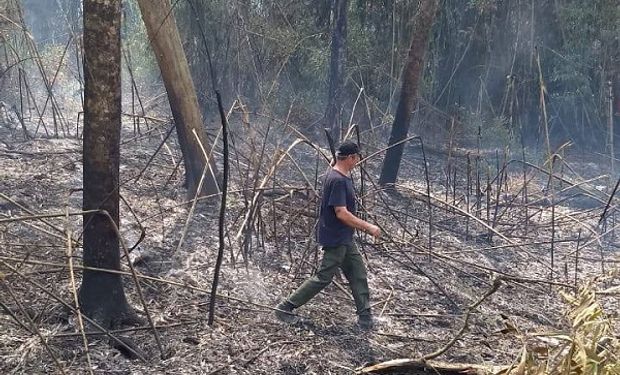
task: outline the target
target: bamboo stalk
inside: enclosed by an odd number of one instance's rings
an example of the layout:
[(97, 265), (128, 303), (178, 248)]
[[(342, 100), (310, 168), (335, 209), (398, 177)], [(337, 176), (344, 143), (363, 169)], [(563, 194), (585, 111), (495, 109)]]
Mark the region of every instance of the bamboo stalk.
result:
[(98, 210), (100, 214), (104, 215), (108, 218), (115, 233), (119, 240), (122, 249), (127, 260), (127, 264), (136, 288), (137, 293), (152, 331), (162, 359), (164, 359), (166, 355), (163, 347), (161, 343), (160, 338), (154, 323), (148, 306), (144, 298), (141, 286), (140, 286), (138, 277), (133, 264), (130, 259), (129, 252), (118, 227), (114, 220), (106, 210)]
[(221, 130), (217, 135), (209, 154), (207, 154), (202, 143), (195, 130), (192, 130), (194, 136), (200, 147), (204, 157), (205, 157), (206, 163), (201, 175), (198, 186), (196, 190), (195, 195), (184, 225), (179, 242), (174, 252), (175, 253), (179, 251), (184, 242), (185, 237), (198, 200), (197, 198), (200, 194), (202, 190), (202, 186), (204, 182), (206, 175), (208, 169), (212, 175), (214, 173), (211, 167), (210, 158), (212, 154), (214, 148), (221, 134)]
[(69, 219), (69, 207), (67, 204), (66, 209), (66, 213), (65, 220), (66, 218), (67, 248), (67, 261), (70, 280), (70, 286), (77, 314), (78, 326), (81, 336), (87, 360), (90, 375), (95, 373), (93, 371), (94, 367), (92, 363), (88, 342), (85, 332), (83, 320), (79, 302), (73, 267), (73, 257), (72, 240)]
[(609, 137), (609, 148), (610, 156), (611, 164), (610, 162), (611, 168), (611, 175), (614, 176), (615, 174), (615, 166), (614, 133), (614, 121), (613, 116), (614, 118), (613, 109), (614, 106), (613, 101), (613, 95), (612, 84), (611, 80), (607, 82), (608, 87), (609, 99), (608, 125)]
[(581, 228), (578, 233), (578, 236), (576, 246), (575, 256), (574, 275), (574, 281), (573, 285), (575, 290), (575, 296), (577, 293), (578, 271), (579, 253), (579, 249), (581, 237)]
[[(471, 160), (470, 155), (471, 154), (467, 153), (467, 172), (466, 195), (466, 213), (469, 215), (471, 206), (471, 192), (472, 188), (471, 173)], [(469, 235), (469, 216), (466, 217), (466, 240), (468, 240), (470, 236)]]
[[(493, 227), (494, 224), (492, 223), (490, 219), (490, 215), (491, 197), (492, 187), (490, 179), (490, 165), (487, 169), (486, 178), (487, 176), (486, 191), (486, 206), (485, 204), (486, 212), (486, 222), (489, 227)], [(488, 240), (491, 241), (492, 237), (492, 232), (488, 230)]]
[(219, 91), (216, 91), (216, 94), (222, 126), (221, 130), (223, 141), (223, 150), (224, 158), (221, 205), (220, 205), (218, 226), (219, 244), (217, 257), (209, 303), (209, 308), (208, 325), (212, 326), (214, 320), (215, 308), (215, 302), (220, 270), (223, 258), (225, 245), (224, 242), (224, 234), (227, 193), (229, 174), (229, 158), (228, 135), (228, 123), (223, 108), (221, 98)]

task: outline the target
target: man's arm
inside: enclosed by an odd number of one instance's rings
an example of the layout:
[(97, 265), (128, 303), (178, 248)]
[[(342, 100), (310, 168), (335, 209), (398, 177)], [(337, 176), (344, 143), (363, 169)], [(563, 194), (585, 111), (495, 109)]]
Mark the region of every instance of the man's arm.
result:
[(358, 229), (370, 234), (378, 238), (381, 232), (379, 227), (357, 217), (353, 214), (344, 206), (336, 206), (334, 208), (336, 217), (346, 225), (356, 229)]

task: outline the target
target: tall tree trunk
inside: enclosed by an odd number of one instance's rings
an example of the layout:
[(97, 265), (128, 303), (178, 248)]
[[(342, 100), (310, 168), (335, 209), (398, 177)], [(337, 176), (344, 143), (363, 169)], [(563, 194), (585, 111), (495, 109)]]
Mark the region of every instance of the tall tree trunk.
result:
[(612, 80), (612, 92), (613, 98), (612, 98), (614, 105), (613, 104), (614, 127), (620, 130), (620, 71), (617, 71), (614, 76)]
[[(391, 146), (405, 139), (408, 133), (412, 112), (416, 105), (419, 85), (424, 68), (424, 60), (429, 38), (438, 4), (438, 0), (421, 0), (420, 7), (416, 16), (412, 40), (408, 56), (408, 60), (403, 72), (403, 80), (400, 97), (395, 116), (388, 145)], [(384, 159), (379, 180), (380, 184), (395, 184), (404, 148), (404, 142), (393, 147), (389, 148)]]
[[(85, 87), (83, 153), (83, 207), (84, 211), (98, 209), (107, 211), (114, 222), (106, 215), (98, 213), (84, 215), (83, 233), (84, 243), (83, 259), (84, 266), (116, 270), (120, 270), (119, 240), (115, 228), (119, 223), (119, 149), (121, 121), (121, 91), (120, 46), (121, 0), (84, 0), (84, 69)], [(125, 296), (120, 275), (89, 270), (85, 270), (79, 293), (80, 306), (86, 315), (101, 323), (105, 327), (115, 326), (126, 321), (134, 316)]]
[(334, 139), (339, 139), (341, 123), (340, 114), (342, 106), (342, 94), (344, 83), (344, 69), (346, 58), (347, 18), (348, 0), (332, 0), (332, 5), (333, 23), (331, 37), (331, 53), (329, 79), (328, 100), (325, 117), (326, 121), (326, 126), (330, 131)]
[[(140, 9), (152, 47), (155, 53), (167, 92), (171, 109), (176, 125), (177, 134), (183, 155), (189, 197), (193, 197), (197, 190), (200, 178), (206, 165), (206, 160), (200, 148), (201, 143), (208, 154), (211, 148), (205, 131), (194, 85), (169, 0), (138, 0)], [(207, 170), (202, 193), (213, 194), (219, 191), (217, 179), (217, 168), (212, 156), (209, 161), (210, 166)], [(195, 132), (200, 141), (196, 140)]]
[(610, 101), (612, 102), (611, 107), (611, 113), (614, 129), (616, 133), (620, 131), (620, 52), (616, 52), (616, 56), (612, 57), (612, 61), (611, 66), (613, 67), (610, 76), (609, 81), (611, 85), (611, 96)]

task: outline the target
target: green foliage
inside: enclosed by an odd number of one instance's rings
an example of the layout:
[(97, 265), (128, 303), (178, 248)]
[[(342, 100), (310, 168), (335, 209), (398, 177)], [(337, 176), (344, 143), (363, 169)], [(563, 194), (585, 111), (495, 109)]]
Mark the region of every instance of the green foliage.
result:
[[(534, 46), (540, 54), (543, 78), (547, 86), (550, 116), (556, 125), (551, 127), (575, 141), (576, 134), (591, 124), (597, 137), (604, 135), (605, 85), (609, 72), (618, 62), (618, 36), (620, 32), (620, 8), (615, 0), (572, 0), (525, 2), (486, 0), (443, 2), (435, 23), (419, 92), (425, 100), (450, 116), (461, 112), (469, 143), (477, 144), (477, 134), (480, 127), (482, 145), (492, 146), (510, 144), (521, 125), (533, 134), (538, 130), (539, 88)], [(330, 58), (331, 0), (253, 0), (243, 1), (211, 0), (172, 1), (172, 4), (196, 86), (204, 106), (212, 101), (213, 87), (206, 47), (210, 53), (217, 87), (228, 103), (239, 95), (250, 106), (267, 110), (280, 117), (286, 116), (292, 104), (299, 121), (306, 124), (315, 123), (325, 111)], [(374, 125), (393, 115), (398, 99), (401, 72), (408, 56), (418, 2), (403, 0), (349, 0), (345, 76), (343, 118), (348, 118), (361, 87), (365, 95), (358, 105), (367, 106)], [(158, 80), (159, 70), (151, 49), (136, 0), (126, 0), (124, 4), (123, 47), (139, 85)], [(508, 74), (517, 77), (508, 96)], [(58, 46), (42, 54), (52, 57), (59, 55)], [(67, 5), (78, 0), (58, 0)], [(27, 0), (24, 4), (37, 3), (43, 0)], [(483, 100), (473, 93), (485, 93)]]
[(606, 44), (610, 46), (613, 39), (617, 37), (620, 30), (620, 9), (617, 2), (612, 0), (568, 0), (564, 6), (560, 8), (559, 13), (566, 35), (564, 43), (567, 49), (578, 51), (582, 51), (585, 58), (593, 58), (601, 51), (600, 48)]
[(464, 133), (460, 140), (470, 146), (476, 146), (479, 138), (481, 148), (503, 148), (507, 146), (515, 146), (516, 140), (510, 129), (508, 119), (502, 116), (495, 116), (478, 112), (474, 112), (463, 110), (461, 113), (461, 120), (465, 127), (463, 130)]
[[(298, 74), (303, 74), (306, 76), (306, 80), (311, 80), (314, 78), (322, 77), (320, 81), (325, 82), (329, 69), (328, 70), (329, 62), (329, 56), (324, 49), (317, 46), (312, 46), (307, 49), (306, 53), (307, 57), (305, 61), (307, 68), (303, 72), (299, 70)], [(295, 59), (296, 63), (299, 59)]]
[[(605, 70), (613, 67), (607, 66), (613, 59), (614, 54), (618, 55), (616, 39), (620, 33), (620, 8), (615, 1), (605, 0), (569, 0), (566, 5), (559, 9), (559, 15), (564, 35), (563, 40), (563, 50), (561, 54), (556, 54), (557, 61), (554, 65), (555, 78), (565, 78), (567, 75), (574, 80), (572, 85), (587, 95), (596, 92), (596, 87), (604, 77), (601, 77)], [(566, 79), (563, 83), (569, 84), (570, 80)], [(574, 75), (570, 76), (570, 71), (574, 71)], [(589, 89), (584, 88), (591, 85)]]
[(152, 51), (145, 26), (142, 20), (136, 0), (129, 0), (124, 3), (122, 32), (123, 64), (122, 66), (125, 70), (128, 64), (131, 67), (134, 78), (139, 82), (151, 82), (159, 77), (159, 68), (155, 57)]
[(575, 124), (565, 130), (570, 134), (576, 134), (585, 125), (579, 120), (584, 117), (590, 120), (590, 131), (588, 137), (577, 138), (583, 145), (588, 143), (597, 144), (596, 138), (606, 136), (605, 116), (607, 104), (604, 84), (609, 78), (609, 73), (620, 60), (617, 37), (620, 33), (620, 8), (615, 1), (605, 0), (566, 0), (557, 10), (558, 19), (557, 24), (561, 34), (561, 44), (554, 49), (548, 49), (544, 55), (545, 75), (552, 105), (563, 115), (565, 124)]
[(483, 11), (488, 10), (496, 6), (496, 4), (497, 0), (469, 0), (468, 5), (470, 8), (474, 8), (480, 10), (478, 11)]

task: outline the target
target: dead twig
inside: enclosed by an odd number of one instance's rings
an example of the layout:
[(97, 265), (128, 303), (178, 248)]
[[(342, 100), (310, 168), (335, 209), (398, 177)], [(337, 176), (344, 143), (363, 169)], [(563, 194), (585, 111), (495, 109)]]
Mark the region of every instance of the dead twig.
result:
[(422, 361), (426, 361), (437, 357), (443, 354), (449, 349), (460, 339), (464, 332), (468, 329), (469, 325), (469, 320), (472, 312), (490, 296), (498, 290), (501, 284), (502, 277), (497, 277), (499, 278), (494, 279), (492, 287), (476, 302), (469, 307), (464, 320), (463, 325), (457, 334), (447, 343), (441, 348), (433, 352), (426, 355), (422, 356)]
[(422, 370), (426, 369), (437, 372), (441, 368), (450, 369), (454, 371), (466, 371), (470, 373), (477, 368), (482, 370), (481, 366), (465, 365), (467, 366), (458, 366), (452, 365), (448, 367), (434, 363), (427, 362), (441, 355), (451, 348), (462, 336), (464, 332), (468, 329), (470, 316), (479, 305), (483, 303), (486, 299), (498, 290), (501, 284), (502, 278), (500, 277), (494, 280), (492, 286), (480, 299), (470, 306), (465, 315), (465, 319), (461, 328), (449, 342), (439, 349), (431, 353), (422, 356), (416, 359), (398, 359), (384, 362), (370, 366), (357, 369), (356, 374), (364, 374), (389, 371), (390, 370), (418, 369)]
[[(243, 362), (243, 366), (247, 365), (253, 361), (266, 351), (275, 346), (299, 343), (294, 341), (278, 341), (266, 345), (253, 356)], [(234, 363), (241, 360), (244, 355), (254, 350), (256, 350), (259, 348), (253, 348), (243, 352), (238, 358), (234, 358), (223, 365), (208, 373), (205, 375), (212, 375), (216, 374), (225, 369)]]

